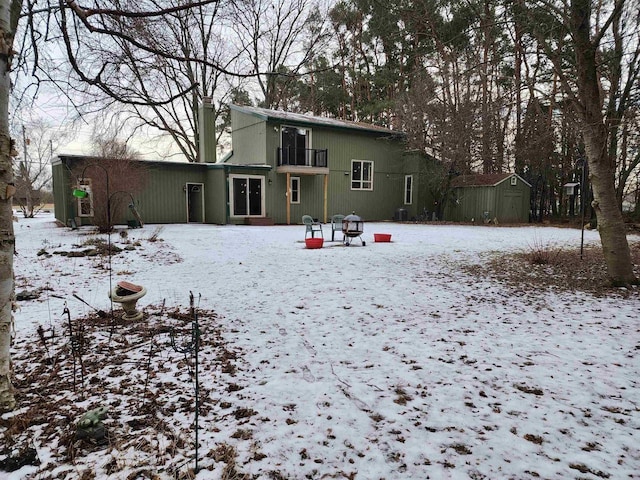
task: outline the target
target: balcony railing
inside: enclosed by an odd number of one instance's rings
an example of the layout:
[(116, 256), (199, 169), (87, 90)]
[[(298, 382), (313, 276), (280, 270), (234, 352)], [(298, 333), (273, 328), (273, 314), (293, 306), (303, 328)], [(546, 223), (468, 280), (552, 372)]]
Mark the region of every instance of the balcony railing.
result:
[(278, 147), (277, 152), (277, 156), (278, 166), (302, 166), (327, 168), (327, 149), (320, 150), (318, 149), (305, 149), (290, 147)]

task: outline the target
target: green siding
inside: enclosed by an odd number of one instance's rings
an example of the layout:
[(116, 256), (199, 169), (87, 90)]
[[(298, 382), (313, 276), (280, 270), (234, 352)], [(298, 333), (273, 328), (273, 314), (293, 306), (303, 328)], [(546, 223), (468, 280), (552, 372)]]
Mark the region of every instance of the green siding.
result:
[[(183, 223), (187, 221), (187, 194), (185, 188), (187, 183), (204, 184), (205, 202), (205, 215), (207, 202), (207, 192), (215, 190), (215, 185), (207, 185), (208, 164), (156, 162), (143, 162), (149, 176), (145, 189), (141, 192), (132, 194), (138, 211), (144, 223)], [(65, 217), (74, 218), (76, 214), (76, 200), (71, 193), (74, 183), (70, 172), (81, 163), (88, 164), (102, 162), (108, 169), (108, 160), (85, 159), (81, 157), (62, 157), (61, 162), (53, 165), (52, 170), (54, 174), (54, 197), (56, 217), (59, 221), (66, 223)], [(128, 210), (120, 217), (114, 218), (114, 224), (125, 224), (134, 217)], [(112, 199), (120, 190), (117, 184), (111, 184), (110, 188)], [(93, 222), (91, 217), (77, 219), (82, 225), (89, 225)], [(120, 194), (125, 195), (127, 191)]]
[(227, 220), (227, 194), (226, 169), (216, 168), (218, 169), (208, 169), (206, 174), (205, 201), (206, 223), (225, 224)]
[(57, 221), (63, 224), (67, 224), (68, 220), (75, 217), (75, 209), (72, 203), (71, 191), (72, 187), (69, 174), (64, 164), (59, 163), (52, 166), (53, 198), (54, 196), (54, 214)]
[(232, 133), (233, 163), (248, 165), (256, 165), (269, 163), (273, 162), (268, 162), (267, 139), (267, 122), (256, 117), (232, 110), (231, 114), (232, 122)]
[[(404, 155), (404, 144), (399, 136), (391, 136), (387, 133), (344, 129), (278, 119), (266, 119), (261, 116), (232, 110), (233, 162), (246, 165), (264, 162), (274, 168), (267, 176), (273, 183), (266, 185), (266, 215), (278, 223), (287, 223), (287, 173), (277, 173), (277, 150), (280, 145), (280, 133), (282, 125), (303, 127), (311, 130), (310, 149), (327, 150), (329, 175), (327, 197), (327, 219), (334, 213), (348, 214), (354, 211), (368, 221), (391, 220), (398, 208), (407, 209), (409, 218), (415, 217), (427, 205), (433, 206), (433, 195), (425, 185), (425, 157), (417, 155)], [(290, 204), (290, 218), (292, 223), (300, 223), (302, 215), (307, 214), (319, 219), (324, 220), (324, 174), (308, 175), (291, 173), (300, 178), (300, 204)], [(372, 191), (351, 190), (351, 160), (373, 161), (374, 167), (374, 183)], [(409, 205), (404, 205), (404, 183), (406, 174), (413, 174), (413, 202)]]
[(412, 203), (408, 205), (403, 204), (400, 208), (407, 209), (408, 219), (412, 219), (421, 214), (425, 208), (431, 212), (434, 210), (435, 198), (432, 190), (434, 182), (433, 178), (434, 172), (433, 166), (434, 162), (433, 158), (416, 153), (405, 155), (404, 162), (402, 183), (403, 191), (403, 202), (404, 200), (404, 175), (413, 175), (413, 196)]
[[(327, 195), (328, 217), (336, 213), (348, 214), (354, 211), (368, 221), (391, 219), (396, 208), (403, 206), (405, 164), (402, 155), (402, 145), (397, 140), (378, 134), (365, 132), (338, 130), (320, 127), (311, 127), (311, 148), (328, 151), (329, 182)], [(291, 204), (291, 223), (301, 223), (302, 215), (307, 214), (322, 221), (324, 214), (324, 175), (305, 175), (291, 174), (301, 178), (300, 204)], [(268, 203), (268, 215), (277, 223), (286, 223), (286, 174), (273, 172), (270, 177), (273, 183), (268, 188), (269, 197), (273, 200)], [(351, 190), (351, 160), (365, 160), (374, 162), (374, 191)], [(267, 146), (267, 160), (276, 168), (277, 149), (280, 144), (280, 123), (269, 121), (266, 126)], [(282, 124), (296, 126), (295, 122)], [(236, 154), (234, 146), (234, 159)]]
[[(204, 210), (204, 223), (229, 224), (228, 199), (228, 174), (262, 176), (265, 180), (265, 190), (267, 186), (270, 167), (218, 164), (163, 162), (142, 162), (149, 176), (143, 191), (133, 194), (135, 203), (142, 220), (147, 224), (188, 223), (188, 201), (187, 184), (200, 184), (202, 197), (198, 196), (192, 207), (192, 213), (196, 213), (196, 221), (201, 221)], [(71, 171), (79, 165), (101, 162), (108, 169), (108, 160), (70, 156), (62, 156), (60, 162), (53, 165), (55, 210), (57, 219), (65, 224), (67, 219), (75, 216), (76, 199), (72, 196)], [(124, 224), (134, 218), (128, 210), (122, 217), (113, 219), (115, 224)], [(92, 217), (78, 219), (85, 225), (92, 225)], [(113, 195), (119, 191), (118, 185), (111, 184), (110, 189)], [(233, 219), (237, 223), (244, 223), (244, 219)]]
[(452, 198), (447, 207), (444, 219), (459, 222), (472, 222), (482, 223), (485, 217), (485, 211), (489, 220), (497, 219), (499, 223), (516, 223), (529, 222), (529, 205), (530, 187), (518, 178), (516, 185), (511, 185), (509, 177), (506, 180), (494, 186), (482, 186), (454, 188)]
[(206, 103), (201, 105), (198, 112), (199, 116), (199, 132), (200, 138), (198, 139), (199, 145), (199, 161), (206, 163), (215, 163), (217, 160), (215, 127), (215, 113), (214, 106), (210, 103)]
[[(204, 164), (185, 164), (186, 168), (180, 165), (172, 164), (161, 165), (155, 164), (149, 168), (149, 177), (146, 189), (136, 196), (138, 210), (145, 223), (187, 223), (187, 194), (185, 189), (186, 183), (206, 183), (206, 170)], [(205, 194), (207, 189), (205, 184)]]
[(518, 178), (515, 185), (511, 185), (509, 180), (500, 183), (497, 187), (497, 197), (501, 200), (496, 202), (496, 217), (503, 223), (509, 223), (528, 222), (529, 218), (529, 210), (530, 206), (529, 202), (530, 188)]

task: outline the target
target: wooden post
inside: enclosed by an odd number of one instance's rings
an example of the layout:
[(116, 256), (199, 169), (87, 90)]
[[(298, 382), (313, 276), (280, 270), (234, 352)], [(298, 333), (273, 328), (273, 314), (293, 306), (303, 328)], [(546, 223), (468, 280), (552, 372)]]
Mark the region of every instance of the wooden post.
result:
[(327, 223), (328, 211), (328, 183), (329, 175), (325, 173), (324, 178), (324, 223)]
[(290, 188), (291, 184), (290, 179), (290, 173), (287, 172), (286, 177), (286, 213), (287, 225), (291, 225), (290, 216), (291, 215), (290, 204), (291, 192)]

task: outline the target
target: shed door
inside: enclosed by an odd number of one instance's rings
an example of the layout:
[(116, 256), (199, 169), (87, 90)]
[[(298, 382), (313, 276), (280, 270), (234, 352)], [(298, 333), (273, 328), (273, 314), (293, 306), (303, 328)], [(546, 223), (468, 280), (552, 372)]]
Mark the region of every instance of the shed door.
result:
[(500, 207), (501, 210), (500, 221), (506, 223), (512, 223), (521, 221), (521, 216), (523, 197), (521, 192), (508, 192), (510, 193), (505, 193), (502, 205)]

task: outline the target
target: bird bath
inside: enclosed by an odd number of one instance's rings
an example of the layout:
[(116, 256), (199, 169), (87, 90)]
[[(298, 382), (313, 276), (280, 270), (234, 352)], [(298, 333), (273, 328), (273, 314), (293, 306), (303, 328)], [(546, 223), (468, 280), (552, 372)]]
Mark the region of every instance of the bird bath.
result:
[(147, 292), (146, 288), (142, 286), (133, 284), (125, 281), (121, 281), (109, 292), (109, 296), (113, 302), (120, 303), (125, 313), (122, 318), (128, 321), (137, 321), (143, 319), (143, 313), (138, 311), (136, 308), (137, 301), (144, 296)]

